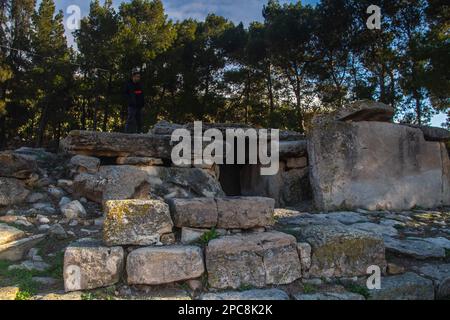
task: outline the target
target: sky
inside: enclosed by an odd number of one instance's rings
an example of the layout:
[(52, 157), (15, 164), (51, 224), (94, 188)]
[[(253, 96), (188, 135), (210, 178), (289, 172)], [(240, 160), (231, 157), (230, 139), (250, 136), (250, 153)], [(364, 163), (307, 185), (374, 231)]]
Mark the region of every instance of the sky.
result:
[[(162, 0), (164, 4), (167, 15), (174, 20), (182, 20), (188, 18), (192, 18), (201, 20), (205, 18), (207, 14), (212, 13), (226, 17), (236, 23), (242, 22), (246, 25), (253, 21), (262, 20), (262, 9), (268, 0), (177, 0)], [(90, 1), (86, 0), (56, 0), (55, 2), (58, 10), (63, 10), (65, 14), (69, 5), (76, 5), (80, 7), (82, 12), (82, 16), (87, 15)], [(432, 118), (432, 124), (435, 126), (441, 126), (446, 120), (446, 114), (440, 114)], [(302, 4), (315, 4), (319, 0), (303, 0)], [(114, 5), (117, 7), (122, 3), (128, 0), (113, 0)], [(296, 2), (296, 0), (280, 0), (281, 3)], [(72, 36), (68, 32), (68, 40), (72, 43)]]

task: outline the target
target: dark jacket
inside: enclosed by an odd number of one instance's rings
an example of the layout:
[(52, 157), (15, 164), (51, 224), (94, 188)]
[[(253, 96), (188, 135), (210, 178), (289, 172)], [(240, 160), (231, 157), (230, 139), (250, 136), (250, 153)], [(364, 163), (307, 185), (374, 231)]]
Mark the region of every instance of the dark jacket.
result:
[(140, 109), (144, 107), (144, 98), (145, 98), (143, 89), (140, 83), (134, 83), (134, 82), (130, 80), (127, 84), (126, 86), (125, 93), (128, 105), (131, 108)]

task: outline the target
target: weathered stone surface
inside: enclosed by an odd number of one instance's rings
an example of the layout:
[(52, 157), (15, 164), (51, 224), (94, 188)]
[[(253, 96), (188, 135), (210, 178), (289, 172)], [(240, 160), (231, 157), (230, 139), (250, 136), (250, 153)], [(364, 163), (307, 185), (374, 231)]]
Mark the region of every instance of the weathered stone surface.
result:
[(378, 265), (382, 270), (386, 268), (385, 250), (382, 237), (378, 235), (342, 225), (320, 225), (312, 224), (292, 229), (291, 232), (296, 235), (299, 241), (310, 243), (312, 250), (311, 266), (309, 273), (311, 277), (348, 277), (366, 275), (368, 267), (372, 265)]
[(289, 284), (301, 277), (301, 267), (297, 250), (297, 242), (293, 236), (278, 232), (261, 233), (231, 236), (217, 239), (210, 242), (206, 249), (206, 263), (209, 283), (214, 288), (222, 289), (231, 288), (236, 289), (246, 285), (257, 287), (263, 287), (267, 285), (274, 285)]
[(30, 191), (26, 189), (24, 183), (18, 179), (12, 178), (8, 178), (0, 177), (0, 206), (6, 206), (13, 205), (21, 203), (25, 201), (30, 192)]
[(301, 267), (303, 274), (307, 273), (311, 267), (311, 255), (312, 249), (310, 244), (306, 243), (298, 243), (297, 245), (297, 249), (299, 254), (301, 265)]
[(391, 277), (383, 277), (381, 281), (381, 290), (370, 290), (370, 300), (434, 300), (434, 289), (432, 281), (419, 276), (417, 274), (409, 272), (405, 274)]
[(5, 224), (0, 224), (0, 245), (7, 244), (7, 243), (15, 241), (25, 237), (25, 232), (22, 231), (18, 229)]
[(275, 202), (272, 198), (252, 197), (229, 197), (227, 198), (216, 198), (218, 214), (218, 222), (217, 227), (221, 229), (249, 229), (257, 227), (263, 227), (273, 225), (275, 220), (273, 218)]
[(145, 166), (161, 166), (163, 165), (163, 161), (162, 159), (146, 157), (121, 157), (117, 158), (116, 163), (119, 165), (126, 165)]
[(89, 174), (80, 174), (75, 178), (73, 187), (76, 195), (85, 197), (93, 201), (100, 203), (110, 200), (145, 199), (152, 199), (155, 195), (166, 199), (179, 198), (204, 197), (224, 196), (220, 184), (207, 170), (187, 168), (147, 167), (140, 167), (124, 165), (122, 166), (102, 166), (97, 174), (93, 175)]
[(277, 207), (294, 206), (299, 204), (303, 201), (311, 199), (311, 189), (309, 179), (309, 172), (308, 168), (301, 168), (288, 170), (284, 161), (280, 162), (280, 169), (277, 175), (269, 176), (262, 176), (260, 171), (261, 167), (257, 165), (246, 165), (241, 171), (241, 177), (240, 182), (242, 195), (247, 196), (261, 196), (275, 199)]
[(20, 291), (20, 288), (18, 287), (2, 287), (4, 288), (0, 288), (0, 301), (8, 301), (15, 300), (17, 295)]
[(357, 294), (348, 292), (342, 293), (331, 292), (327, 292), (325, 293), (303, 294), (302, 293), (294, 295), (295, 300), (304, 301), (309, 301), (328, 300), (335, 301), (342, 300), (357, 301), (361, 300), (365, 300), (364, 296)]
[(106, 218), (104, 223), (103, 236), (105, 244), (109, 246), (124, 245), (151, 245), (159, 243), (161, 235), (172, 232), (173, 224), (170, 214), (169, 206), (164, 202), (156, 200), (120, 200), (118, 201), (107, 201), (105, 204), (105, 210)]
[(96, 173), (98, 170), (100, 166), (100, 159), (96, 158), (97, 157), (92, 157), (80, 155), (75, 155), (77, 156), (72, 157), (70, 161), (70, 165), (73, 169), (75, 172), (82, 173)]
[(378, 102), (366, 100), (361, 101), (357, 101), (343, 108), (336, 112), (333, 116), (335, 120), (344, 121), (370, 121), (391, 122), (395, 113), (394, 108), (388, 105)]
[(4, 177), (22, 179), (28, 179), (32, 174), (37, 172), (37, 166), (35, 161), (28, 160), (20, 155), (10, 151), (6, 151), (4, 152), (0, 152), (0, 177)]
[(179, 227), (208, 228), (216, 227), (218, 220), (218, 211), (216, 202), (214, 198), (195, 198), (193, 199), (173, 199), (170, 204), (175, 226)]
[(15, 261), (19, 261), (23, 259), (31, 248), (35, 247), (38, 243), (45, 239), (45, 235), (35, 235), (30, 237), (18, 240), (1, 245), (0, 246), (0, 260)]
[(432, 208), (450, 203), (450, 162), (446, 153), (442, 152), (440, 142), (426, 142), (421, 131), (410, 127), (380, 122), (325, 122), (315, 124), (310, 138), (309, 149), (311, 179), (316, 205), (320, 210), (355, 209), (360, 208), (370, 210), (408, 210), (415, 207)]
[(419, 129), (423, 132), (425, 140), (429, 141), (446, 142), (450, 140), (450, 131), (446, 129), (437, 127), (421, 126), (408, 125), (411, 127)]
[(286, 292), (278, 289), (264, 289), (266, 290), (258, 289), (254, 289), (256, 290), (251, 290), (239, 292), (210, 293), (204, 294), (201, 296), (200, 300), (213, 300), (236, 301), (266, 301), (264, 300), (273, 301), (278, 301), (289, 300), (289, 297)]
[(279, 145), (279, 149), (280, 159), (285, 159), (295, 157), (301, 157), (306, 155), (307, 153), (307, 140), (298, 140), (296, 141), (280, 141)]
[(201, 248), (193, 246), (174, 246), (170, 247), (142, 248), (131, 252), (127, 259), (127, 266), (128, 284), (156, 285), (169, 283), (198, 278), (204, 273), (204, 267), (203, 256)]
[(436, 265), (428, 264), (421, 267), (416, 268), (419, 275), (432, 279), (434, 281), (436, 289), (436, 297), (439, 299), (448, 299), (450, 296), (450, 264), (438, 264)]
[(183, 227), (182, 230), (181, 238), (181, 242), (184, 244), (188, 244), (193, 243), (199, 240), (202, 236), (210, 231), (211, 230), (205, 229), (198, 229)]
[(69, 153), (89, 156), (102, 157), (125, 157), (129, 156), (144, 157), (150, 157), (167, 159), (171, 159), (171, 135), (153, 135), (113, 133), (104, 133), (89, 131), (72, 131), (67, 138), (62, 141), (61, 146), (63, 150)]
[(61, 211), (64, 216), (68, 219), (76, 219), (82, 217), (86, 217), (87, 213), (83, 205), (77, 200), (70, 202), (61, 206)]
[(385, 245), (387, 250), (397, 254), (399, 254), (413, 257), (421, 260), (433, 258), (445, 258), (445, 249), (441, 247), (431, 243), (425, 241), (419, 240), (409, 239), (401, 240), (385, 237)]
[(369, 232), (371, 232), (379, 234), (383, 236), (389, 236), (394, 237), (398, 235), (398, 230), (395, 228), (391, 226), (382, 225), (374, 223), (367, 222), (365, 223), (357, 223), (352, 225), (352, 227), (361, 230)]
[(66, 292), (95, 289), (112, 285), (119, 281), (124, 265), (124, 250), (120, 247), (114, 247), (110, 248), (101, 246), (97, 242), (89, 240), (84, 240), (73, 244), (66, 249), (64, 260), (64, 283)]
[(337, 221), (338, 222), (347, 225), (352, 225), (358, 223), (363, 223), (368, 222), (371, 220), (370, 219), (363, 215), (359, 213), (355, 212), (333, 212), (335, 213), (331, 213), (322, 215), (324, 218)]

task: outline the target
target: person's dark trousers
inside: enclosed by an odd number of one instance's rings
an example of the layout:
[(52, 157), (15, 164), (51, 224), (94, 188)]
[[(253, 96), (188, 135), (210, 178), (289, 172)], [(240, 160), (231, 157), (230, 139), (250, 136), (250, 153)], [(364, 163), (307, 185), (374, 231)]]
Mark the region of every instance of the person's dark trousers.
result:
[(129, 107), (128, 110), (128, 114), (126, 126), (126, 133), (141, 133), (142, 131), (142, 110), (139, 108)]

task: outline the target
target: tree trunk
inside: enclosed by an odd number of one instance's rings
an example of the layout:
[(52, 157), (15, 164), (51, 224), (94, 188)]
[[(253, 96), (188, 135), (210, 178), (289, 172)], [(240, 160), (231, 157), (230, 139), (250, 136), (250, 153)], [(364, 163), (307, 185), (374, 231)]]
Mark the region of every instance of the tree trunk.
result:
[(37, 147), (41, 147), (43, 143), (45, 131), (48, 123), (48, 116), (49, 108), (47, 102), (42, 112), (41, 118), (40, 118), (36, 145)]
[(105, 104), (104, 111), (103, 124), (102, 128), (103, 132), (106, 132), (107, 130), (109, 114), (110, 106), (110, 99), (112, 87), (112, 73), (110, 72), (107, 91)]
[(273, 84), (271, 70), (271, 65), (270, 62), (268, 66), (267, 85), (269, 100), (269, 123), (270, 127), (273, 127), (274, 123), (273, 124), (274, 121), (273, 116), (275, 107), (274, 102), (273, 88)]

